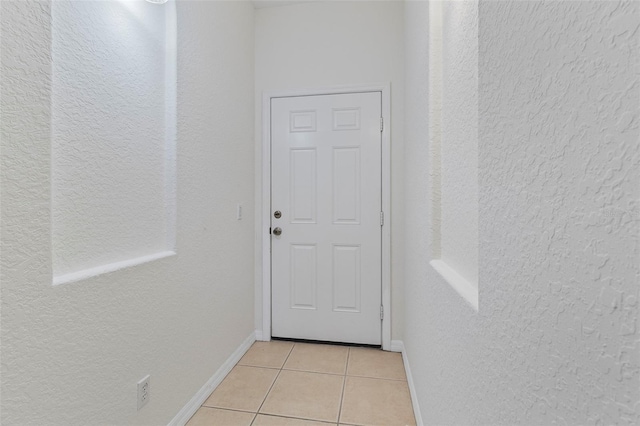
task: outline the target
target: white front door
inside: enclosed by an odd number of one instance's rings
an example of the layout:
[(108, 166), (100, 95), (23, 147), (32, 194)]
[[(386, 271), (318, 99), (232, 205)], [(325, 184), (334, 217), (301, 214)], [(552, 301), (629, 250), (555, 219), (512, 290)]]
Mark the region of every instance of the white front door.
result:
[(380, 345), (381, 338), (381, 92), (275, 98), (271, 102), (271, 157), (272, 299), (272, 336), (278, 337)]

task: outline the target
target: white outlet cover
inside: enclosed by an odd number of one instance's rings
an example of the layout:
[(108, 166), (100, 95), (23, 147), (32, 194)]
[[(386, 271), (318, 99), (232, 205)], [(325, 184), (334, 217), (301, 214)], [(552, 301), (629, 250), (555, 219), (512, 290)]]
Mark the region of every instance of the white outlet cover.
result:
[(147, 404), (150, 398), (150, 375), (147, 375), (137, 383), (137, 409), (140, 410), (143, 406)]

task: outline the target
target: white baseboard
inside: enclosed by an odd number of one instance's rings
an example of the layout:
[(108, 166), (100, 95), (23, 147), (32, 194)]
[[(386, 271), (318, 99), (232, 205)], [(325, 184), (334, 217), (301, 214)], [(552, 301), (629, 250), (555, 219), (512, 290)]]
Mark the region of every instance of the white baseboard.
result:
[(403, 341), (397, 340), (391, 340), (391, 351), (396, 352), (401, 352), (409, 389), (415, 418), (417, 426), (422, 426), (424, 425), (420, 410), (413, 379), (407, 354), (404, 345)]
[(403, 352), (404, 348), (404, 346), (403, 341), (399, 340), (391, 340), (391, 344), (390, 349), (391, 352), (399, 352), (399, 353)]
[(205, 384), (193, 397), (178, 413), (171, 421), (168, 426), (184, 426), (206, 400), (216, 387), (220, 384), (235, 365), (249, 349), (256, 339), (255, 332), (252, 332), (224, 363)]

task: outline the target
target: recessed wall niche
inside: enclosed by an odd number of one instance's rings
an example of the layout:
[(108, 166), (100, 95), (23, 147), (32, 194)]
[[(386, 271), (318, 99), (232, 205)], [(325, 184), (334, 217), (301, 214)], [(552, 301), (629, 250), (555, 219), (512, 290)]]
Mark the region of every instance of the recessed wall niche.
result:
[(430, 96), (432, 239), (432, 266), (474, 309), (478, 311), (478, 205), (478, 1), (452, 2), (433, 1), (429, 3), (430, 25)]
[(142, 0), (82, 1), (52, 1), (52, 246), (53, 284), (62, 284), (171, 255), (175, 248), (176, 124), (176, 19), (174, 1), (159, 6)]

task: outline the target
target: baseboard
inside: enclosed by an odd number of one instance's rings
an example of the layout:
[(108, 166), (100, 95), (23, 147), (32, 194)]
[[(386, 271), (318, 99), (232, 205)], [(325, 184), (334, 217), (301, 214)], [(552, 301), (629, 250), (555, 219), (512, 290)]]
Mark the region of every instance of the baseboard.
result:
[(403, 341), (397, 340), (391, 340), (391, 351), (397, 352), (401, 352), (409, 389), (415, 418), (417, 426), (423, 426), (423, 422), (420, 410), (415, 387), (411, 371), (410, 366), (409, 360), (405, 349)]
[(404, 348), (403, 341), (399, 340), (391, 340), (390, 351), (393, 352), (399, 352), (399, 353), (403, 352)]
[(184, 426), (200, 407), (213, 391), (223, 380), (236, 364), (248, 350), (256, 339), (255, 332), (252, 332), (224, 363), (205, 384), (179, 412), (171, 421), (167, 426)]

